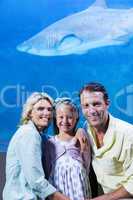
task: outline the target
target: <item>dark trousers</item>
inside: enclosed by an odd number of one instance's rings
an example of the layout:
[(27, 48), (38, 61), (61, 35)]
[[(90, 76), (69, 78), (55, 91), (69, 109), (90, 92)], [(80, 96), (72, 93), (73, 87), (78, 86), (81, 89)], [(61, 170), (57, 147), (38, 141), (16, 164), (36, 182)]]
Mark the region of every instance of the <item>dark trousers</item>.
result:
[(0, 200), (2, 200), (2, 195), (3, 189), (5, 182), (5, 165), (6, 157), (6, 153), (0, 152)]
[(90, 183), (92, 194), (92, 196), (93, 198), (98, 196), (98, 184), (96, 176), (92, 166), (92, 163), (90, 166), (90, 171), (89, 175)]

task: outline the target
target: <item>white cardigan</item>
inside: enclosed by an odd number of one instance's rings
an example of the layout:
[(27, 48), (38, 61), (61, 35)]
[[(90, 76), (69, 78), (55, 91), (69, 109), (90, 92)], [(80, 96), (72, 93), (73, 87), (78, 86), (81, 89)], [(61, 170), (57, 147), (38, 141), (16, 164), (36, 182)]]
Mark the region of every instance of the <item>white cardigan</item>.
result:
[(35, 200), (39, 197), (40, 199), (44, 199), (48, 196), (56, 191), (56, 189), (45, 179), (45, 175), (42, 166), (42, 162), (41, 157), (42, 159), (41, 144), (42, 140), (40, 135), (33, 123), (32, 121), (29, 121), (29, 123), (25, 125), (22, 125), (16, 132), (12, 138), (9, 145), (7, 153), (6, 164), (6, 182), (3, 193), (3, 200)]

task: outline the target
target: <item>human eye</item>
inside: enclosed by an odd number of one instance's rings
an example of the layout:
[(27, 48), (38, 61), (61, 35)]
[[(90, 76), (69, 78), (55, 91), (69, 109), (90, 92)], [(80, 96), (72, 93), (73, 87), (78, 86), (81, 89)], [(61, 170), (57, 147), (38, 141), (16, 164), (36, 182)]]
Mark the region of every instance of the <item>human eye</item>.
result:
[(52, 107), (48, 107), (47, 110), (51, 112), (52, 112), (53, 108)]
[(61, 115), (57, 116), (59, 119), (63, 119), (63, 117), (64, 116)]
[(89, 107), (89, 104), (86, 104), (82, 105), (83, 108), (86, 109)]
[(100, 107), (101, 106), (101, 102), (96, 102), (92, 104), (94, 105), (92, 106), (96, 107)]
[(44, 109), (44, 107), (41, 107), (41, 106), (37, 108), (37, 111), (43, 111)]
[(68, 119), (72, 119), (74, 117), (72, 116), (68, 116)]

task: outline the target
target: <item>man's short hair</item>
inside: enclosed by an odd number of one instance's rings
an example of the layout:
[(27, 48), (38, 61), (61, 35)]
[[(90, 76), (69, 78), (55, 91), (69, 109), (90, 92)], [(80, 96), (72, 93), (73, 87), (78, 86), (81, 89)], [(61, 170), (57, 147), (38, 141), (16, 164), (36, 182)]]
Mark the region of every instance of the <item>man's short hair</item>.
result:
[(81, 96), (81, 95), (84, 91), (95, 92), (102, 92), (103, 93), (103, 97), (105, 101), (105, 102), (109, 102), (109, 97), (107, 91), (104, 86), (100, 83), (96, 82), (91, 82), (83, 86), (81, 90), (80, 91), (79, 96)]

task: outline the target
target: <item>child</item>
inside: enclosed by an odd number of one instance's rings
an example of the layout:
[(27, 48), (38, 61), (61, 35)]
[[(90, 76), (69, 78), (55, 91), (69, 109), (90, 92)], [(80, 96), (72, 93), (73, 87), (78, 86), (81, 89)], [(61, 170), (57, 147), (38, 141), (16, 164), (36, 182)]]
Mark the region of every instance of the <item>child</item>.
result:
[(48, 178), (51, 184), (52, 184), (60, 191), (64, 194), (68, 196), (72, 200), (79, 200), (83, 199), (90, 198), (91, 194), (89, 180), (89, 176), (90, 154), (90, 148), (86, 149), (82, 154), (79, 147), (79, 146), (76, 142), (75, 137), (74, 139), (75, 133), (75, 129), (79, 118), (79, 114), (78, 109), (71, 99), (67, 98), (61, 98), (56, 101), (55, 108), (56, 125), (57, 127), (58, 135), (54, 136), (47, 141), (45, 145), (46, 145), (45, 154), (45, 165), (46, 169), (45, 170)]

